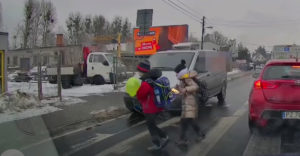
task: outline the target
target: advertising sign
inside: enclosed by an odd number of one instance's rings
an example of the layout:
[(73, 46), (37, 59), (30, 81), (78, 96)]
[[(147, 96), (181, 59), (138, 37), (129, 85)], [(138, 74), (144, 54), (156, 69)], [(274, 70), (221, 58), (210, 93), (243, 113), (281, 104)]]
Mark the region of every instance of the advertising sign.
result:
[(173, 44), (181, 43), (182, 42), (186, 42), (188, 39), (188, 25), (171, 25), (173, 26), (168, 26), (150, 27), (148, 32), (144, 33), (146, 34), (140, 33), (140, 32), (139, 28), (135, 28), (134, 31), (135, 53), (135, 55), (152, 55), (159, 51), (169, 50), (171, 49)]

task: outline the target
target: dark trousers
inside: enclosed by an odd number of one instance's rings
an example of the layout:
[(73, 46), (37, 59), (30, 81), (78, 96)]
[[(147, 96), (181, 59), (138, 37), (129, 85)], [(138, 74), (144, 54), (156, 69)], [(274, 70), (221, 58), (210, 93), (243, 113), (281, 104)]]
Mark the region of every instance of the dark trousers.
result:
[(198, 136), (201, 136), (199, 135), (203, 132), (200, 132), (200, 129), (195, 120), (196, 119), (190, 118), (182, 118), (181, 121), (181, 128), (180, 139), (183, 140), (187, 140), (186, 136), (186, 132), (190, 126), (192, 127)]
[(153, 144), (158, 145), (156, 146), (160, 146), (160, 140), (161, 138), (165, 138), (167, 137), (166, 133), (162, 131), (158, 126), (157, 128), (156, 122), (157, 121), (155, 121), (158, 115), (159, 114), (145, 114), (146, 124), (152, 139)]

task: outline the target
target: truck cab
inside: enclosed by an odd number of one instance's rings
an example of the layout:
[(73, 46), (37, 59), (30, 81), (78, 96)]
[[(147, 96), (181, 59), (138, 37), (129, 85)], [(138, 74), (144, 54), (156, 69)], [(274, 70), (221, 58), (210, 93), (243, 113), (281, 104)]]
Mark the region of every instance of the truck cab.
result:
[[(87, 76), (91, 81), (92, 82), (97, 85), (101, 85), (107, 83), (113, 83), (114, 81), (114, 77), (113, 75), (114, 71), (114, 67), (113, 63), (114, 63), (113, 59), (113, 55), (112, 53), (98, 52), (93, 52), (89, 54), (87, 60)], [(117, 67), (118, 73), (122, 73), (125, 72), (125, 66), (120, 62), (118, 62), (118, 69)]]

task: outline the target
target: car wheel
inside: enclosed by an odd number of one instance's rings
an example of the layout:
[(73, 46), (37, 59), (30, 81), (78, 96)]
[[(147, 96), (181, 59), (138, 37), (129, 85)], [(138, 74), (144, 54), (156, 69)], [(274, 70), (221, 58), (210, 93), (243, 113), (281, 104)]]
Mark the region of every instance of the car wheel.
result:
[(256, 123), (255, 125), (254, 121), (249, 118), (248, 119), (248, 127), (250, 131), (250, 133), (253, 133), (256, 127)]
[(223, 104), (225, 103), (226, 93), (227, 86), (225, 82), (222, 87), (221, 92), (217, 95), (218, 101), (218, 103), (222, 105)]
[(100, 75), (97, 75), (93, 77), (93, 83), (96, 85), (101, 85), (105, 84), (105, 82), (104, 78)]

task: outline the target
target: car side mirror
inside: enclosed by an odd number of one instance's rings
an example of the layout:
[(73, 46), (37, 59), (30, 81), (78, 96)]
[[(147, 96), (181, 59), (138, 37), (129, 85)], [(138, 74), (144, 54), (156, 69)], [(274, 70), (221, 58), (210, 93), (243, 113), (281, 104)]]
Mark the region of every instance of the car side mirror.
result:
[(108, 60), (107, 62), (106, 59), (103, 63), (104, 66), (109, 66)]

